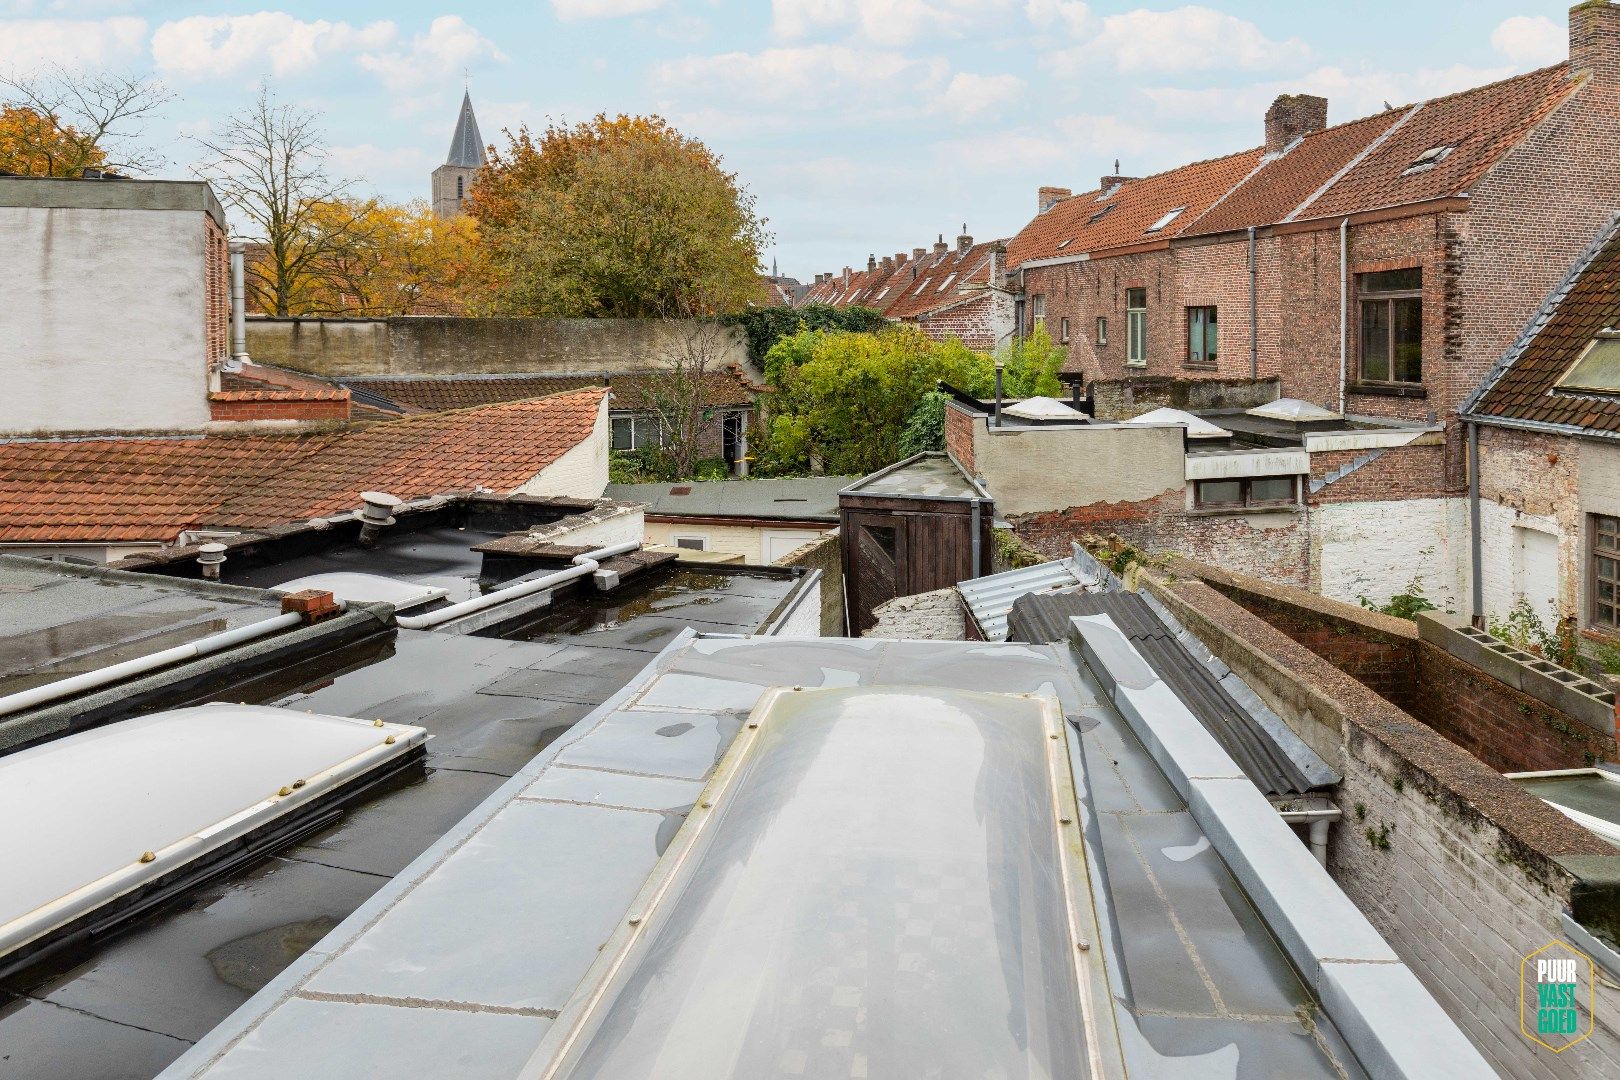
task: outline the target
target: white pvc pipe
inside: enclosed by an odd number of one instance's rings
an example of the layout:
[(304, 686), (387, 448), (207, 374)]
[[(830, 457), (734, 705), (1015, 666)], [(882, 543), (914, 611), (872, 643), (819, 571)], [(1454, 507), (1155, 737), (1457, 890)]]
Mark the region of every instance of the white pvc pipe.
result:
[(396, 616), (396, 625), (408, 629), (426, 629), (481, 610), (553, 588), (566, 582), (590, 575), (600, 568), (601, 560), (639, 549), (642, 541), (630, 541), (590, 551), (574, 557), (572, 567), (417, 616)]
[(303, 614), (291, 612), (209, 636), (175, 647), (0, 697), (0, 716), (61, 699), (84, 691), (98, 688), (181, 661), (213, 653), (302, 623)]

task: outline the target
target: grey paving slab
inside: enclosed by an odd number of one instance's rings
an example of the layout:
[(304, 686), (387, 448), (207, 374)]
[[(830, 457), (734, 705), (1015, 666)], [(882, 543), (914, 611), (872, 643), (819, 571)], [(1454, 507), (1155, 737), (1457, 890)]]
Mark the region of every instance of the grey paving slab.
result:
[(752, 683), (706, 676), (677, 673), (665, 673), (657, 676), (636, 701), (635, 708), (695, 710), (701, 712), (750, 711), (763, 691), (762, 687)]
[(338, 957), (320, 971), (308, 985), (312, 991), (443, 1001), (509, 1008), (559, 1009), (596, 955), (679, 823), (660, 814), (518, 800), (508, 805)]
[(292, 1076), (325, 1080), (393, 1080), (408, 1075), (460, 1080), (494, 1080), (514, 1075), (550, 1023), (541, 1017), (311, 1000), (295, 998), (285, 1003), (214, 1065), (209, 1075), (230, 1080), (287, 1080)]
[(635, 709), (616, 712), (560, 752), (558, 763), (698, 780), (708, 775), (742, 722), (740, 714), (710, 714)]
[(590, 673), (583, 669), (578, 671), (563, 671), (548, 669), (523, 668), (505, 674), (478, 690), (479, 695), (553, 700), (592, 705), (601, 704), (623, 684), (623, 678), (612, 675)]
[(656, 811), (683, 812), (690, 809), (704, 785), (702, 781), (636, 776), (591, 769), (555, 767), (547, 770), (520, 793), (519, 798), (591, 803)]

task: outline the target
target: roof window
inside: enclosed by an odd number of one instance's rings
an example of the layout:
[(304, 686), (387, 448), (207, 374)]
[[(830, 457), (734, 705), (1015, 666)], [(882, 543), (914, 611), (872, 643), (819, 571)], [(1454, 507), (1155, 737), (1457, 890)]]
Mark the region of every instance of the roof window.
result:
[(1056, 250), (1062, 250), (1071, 244), (1074, 238), (1070, 238), (1059, 242), (1056, 246)]
[(1187, 208), (1183, 206), (1171, 210), (1166, 213), (1146, 229), (1146, 233), (1153, 233), (1163, 230), (1180, 216)]
[(946, 276), (946, 277), (937, 288), (936, 292), (943, 292), (947, 286), (949, 286), (956, 276), (954, 272)]
[(1556, 385), (1558, 389), (1613, 394), (1620, 393), (1620, 330), (1609, 328), (1604, 330), (1585, 348)]
[(1401, 175), (1411, 175), (1432, 169), (1452, 153), (1457, 147), (1448, 145), (1443, 145), (1430, 148), (1422, 152)]
[(1111, 203), (1093, 214), (1088, 220), (1087, 224), (1094, 224), (1106, 216), (1115, 209), (1118, 203)]

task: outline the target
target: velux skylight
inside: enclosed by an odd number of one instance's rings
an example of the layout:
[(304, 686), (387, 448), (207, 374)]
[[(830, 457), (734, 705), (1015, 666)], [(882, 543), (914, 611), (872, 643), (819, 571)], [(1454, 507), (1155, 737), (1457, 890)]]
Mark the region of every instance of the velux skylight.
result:
[(1455, 150), (1455, 146), (1443, 145), (1429, 148), (1422, 152), (1402, 174), (1409, 175), (1430, 170), (1447, 157)]
[(1187, 208), (1183, 206), (1169, 211), (1147, 228), (1146, 233), (1153, 233), (1163, 230), (1180, 216)]
[(1113, 211), (1117, 205), (1111, 203), (1093, 214), (1089, 218), (1087, 224), (1093, 224), (1099, 221)]
[(1558, 389), (1613, 394), (1620, 393), (1620, 330), (1610, 328), (1604, 330), (1589, 344), (1556, 384)]

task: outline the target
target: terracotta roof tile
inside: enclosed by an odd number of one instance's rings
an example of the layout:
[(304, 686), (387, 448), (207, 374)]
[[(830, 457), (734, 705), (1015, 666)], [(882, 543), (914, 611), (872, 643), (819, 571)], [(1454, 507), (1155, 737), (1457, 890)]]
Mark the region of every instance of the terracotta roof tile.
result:
[(998, 240), (974, 245), (965, 251), (956, 247), (943, 254), (930, 254), (915, 263), (915, 275), (911, 272), (913, 264), (908, 260), (906, 273), (895, 283), (896, 293), (884, 310), (884, 314), (891, 319), (913, 319), (962, 301), (964, 286), (987, 286), (990, 282), (991, 255), (997, 245), (1004, 242)]
[(1620, 326), (1620, 219), (1615, 219), (1576, 265), (1564, 283), (1549, 299), (1465, 410), (1482, 416), (1571, 426), (1620, 435), (1620, 396), (1560, 391), (1555, 385), (1602, 330)]
[[(1254, 169), (1264, 153), (1258, 147), (1224, 157), (1200, 162), (1146, 178), (1127, 181), (1105, 199), (1099, 189), (1062, 200), (1037, 217), (1008, 243), (1008, 267), (1015, 268), (1026, 261), (1092, 253), (1177, 237)], [(1162, 229), (1149, 233), (1148, 229), (1176, 208), (1185, 209)]]
[(246, 364), (237, 372), (222, 372), (220, 379), (220, 390), (210, 395), (211, 400), (228, 401), (340, 401), (349, 398), (349, 390), (332, 382), (286, 370), (257, 364)]
[(405, 499), (480, 488), (501, 492), (514, 491), (587, 437), (593, 429), (605, 387), (558, 394), (548, 398), (415, 416), (322, 435), (210, 435), (166, 438), (114, 438), (0, 443), (0, 542), (63, 542), (172, 541), (182, 530), (199, 527), (261, 528), (325, 516), (355, 507), (361, 490), (384, 490)]

